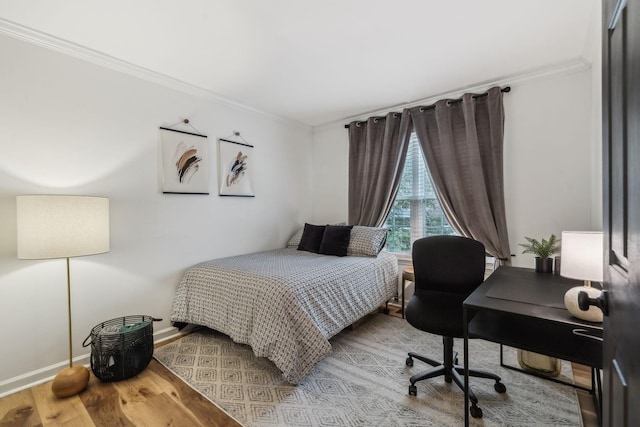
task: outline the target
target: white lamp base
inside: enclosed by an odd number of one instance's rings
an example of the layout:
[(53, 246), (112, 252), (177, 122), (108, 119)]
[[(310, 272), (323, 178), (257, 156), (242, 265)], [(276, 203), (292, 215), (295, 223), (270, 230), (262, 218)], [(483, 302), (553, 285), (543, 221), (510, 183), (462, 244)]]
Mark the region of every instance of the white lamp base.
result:
[(593, 287), (581, 286), (570, 288), (565, 294), (564, 299), (564, 303), (569, 312), (574, 316), (580, 319), (593, 322), (603, 322), (603, 314), (600, 308), (591, 305), (587, 311), (581, 310), (578, 305), (578, 294), (582, 291), (586, 292), (590, 298), (598, 298), (602, 291)]

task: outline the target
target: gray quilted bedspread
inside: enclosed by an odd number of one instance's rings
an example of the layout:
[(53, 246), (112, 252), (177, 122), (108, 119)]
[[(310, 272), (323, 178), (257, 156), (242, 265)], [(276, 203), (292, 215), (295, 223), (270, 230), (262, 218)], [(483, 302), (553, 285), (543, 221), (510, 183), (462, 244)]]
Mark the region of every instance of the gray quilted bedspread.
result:
[(284, 379), (294, 385), (299, 382), (332, 350), (328, 339), (390, 299), (396, 293), (398, 268), (396, 257), (383, 251), (377, 258), (348, 256), (342, 257), (319, 255), (294, 249), (281, 249), (207, 261), (191, 267), (186, 271), (177, 289), (172, 308), (171, 320), (206, 326), (228, 335), (236, 342), (250, 345), (257, 356), (267, 357), (282, 371)]

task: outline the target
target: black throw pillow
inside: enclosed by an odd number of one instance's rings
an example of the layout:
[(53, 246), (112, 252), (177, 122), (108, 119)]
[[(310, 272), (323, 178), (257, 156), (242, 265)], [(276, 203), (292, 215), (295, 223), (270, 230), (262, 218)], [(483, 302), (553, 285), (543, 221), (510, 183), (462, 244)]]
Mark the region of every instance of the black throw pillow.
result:
[(320, 254), (340, 256), (346, 256), (350, 240), (352, 226), (343, 226), (327, 225), (325, 228), (321, 244), (319, 250)]
[(300, 250), (307, 251), (315, 253), (319, 252), (325, 230), (325, 226), (315, 225), (305, 223), (304, 230), (299, 244), (297, 249)]

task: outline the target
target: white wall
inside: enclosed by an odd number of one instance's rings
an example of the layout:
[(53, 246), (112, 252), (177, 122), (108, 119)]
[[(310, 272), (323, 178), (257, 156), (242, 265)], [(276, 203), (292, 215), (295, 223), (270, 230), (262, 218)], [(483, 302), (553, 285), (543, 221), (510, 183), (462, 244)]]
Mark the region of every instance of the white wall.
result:
[[(524, 236), (540, 238), (569, 229), (592, 229), (600, 227), (601, 213), (597, 211), (602, 190), (597, 186), (599, 170), (593, 170), (594, 165), (599, 164), (601, 156), (592, 137), (592, 79), (591, 69), (563, 72), (518, 82), (511, 84), (512, 90), (503, 97), (506, 115), (504, 160), (506, 208), (511, 250), (516, 255), (512, 265), (533, 267), (533, 256), (522, 254), (518, 243), (524, 242)], [(314, 220), (321, 222), (347, 217), (347, 183), (348, 159), (340, 156), (348, 156), (348, 136), (342, 122), (316, 129), (313, 142), (314, 164)]]
[[(196, 262), (218, 257), (282, 247), (293, 232), (311, 217), (311, 130), (273, 117), (175, 90), (11, 38), (0, 36), (0, 50), (4, 59), (0, 71), (0, 339), (0, 394), (51, 372), (45, 368), (66, 361), (67, 353), (65, 260), (17, 260), (15, 195), (24, 194), (80, 194), (110, 197), (111, 249), (107, 254), (71, 259), (73, 305), (74, 355), (87, 355), (88, 351), (80, 345), (93, 326), (101, 321), (130, 314), (146, 314), (165, 319), (154, 326), (156, 332), (170, 328), (169, 316), (173, 293), (183, 270)], [(165, 195), (160, 192), (158, 127), (174, 124), (184, 117), (209, 138), (211, 165), (210, 195)], [(255, 146), (254, 198), (217, 197), (216, 137), (228, 138), (237, 129), (245, 140)], [(33, 372), (45, 367), (44, 373)]]
[(333, 223), (346, 222), (348, 218), (348, 169), (349, 155), (348, 132), (342, 123), (337, 125), (324, 128), (315, 132), (313, 138), (313, 218), (316, 223)]
[(591, 73), (589, 69), (530, 81), (517, 85), (505, 99), (506, 120), (505, 127), (505, 196), (511, 252), (517, 254), (512, 263), (517, 266), (533, 267), (532, 254), (523, 255), (519, 243), (524, 243), (524, 236), (539, 238), (547, 237), (552, 233), (559, 237), (563, 230), (592, 230), (594, 199), (602, 198), (592, 187), (592, 160), (593, 152), (591, 142)]
[[(602, 152), (603, 148), (602, 133), (602, 43), (602, 6), (599, 2), (595, 2), (588, 42), (585, 48), (585, 57), (593, 64), (592, 69), (591, 81), (592, 99), (592, 128), (591, 136), (592, 158), (592, 189), (594, 196), (592, 199), (592, 214), (591, 223), (594, 230), (602, 230), (604, 226), (603, 221), (603, 208), (602, 185), (603, 181), (602, 172)], [(600, 194), (600, 198), (595, 196)]]

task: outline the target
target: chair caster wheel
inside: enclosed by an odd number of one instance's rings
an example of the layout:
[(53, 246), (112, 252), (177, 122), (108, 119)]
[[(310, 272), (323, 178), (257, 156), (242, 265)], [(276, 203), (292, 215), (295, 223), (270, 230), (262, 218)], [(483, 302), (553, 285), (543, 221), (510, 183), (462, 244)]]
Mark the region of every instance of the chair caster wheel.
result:
[(472, 405), (469, 410), (470, 410), (470, 415), (474, 418), (482, 418), (483, 414), (481, 408), (475, 405)]
[(417, 386), (413, 385), (410, 385), (409, 388), (409, 395), (416, 396), (417, 396)]
[(410, 357), (408, 357), (405, 362), (407, 366), (411, 366), (410, 367), (414, 365), (413, 359)]
[(494, 388), (496, 392), (501, 393), (505, 393), (506, 391), (506, 387), (503, 383), (497, 382), (494, 384)]

